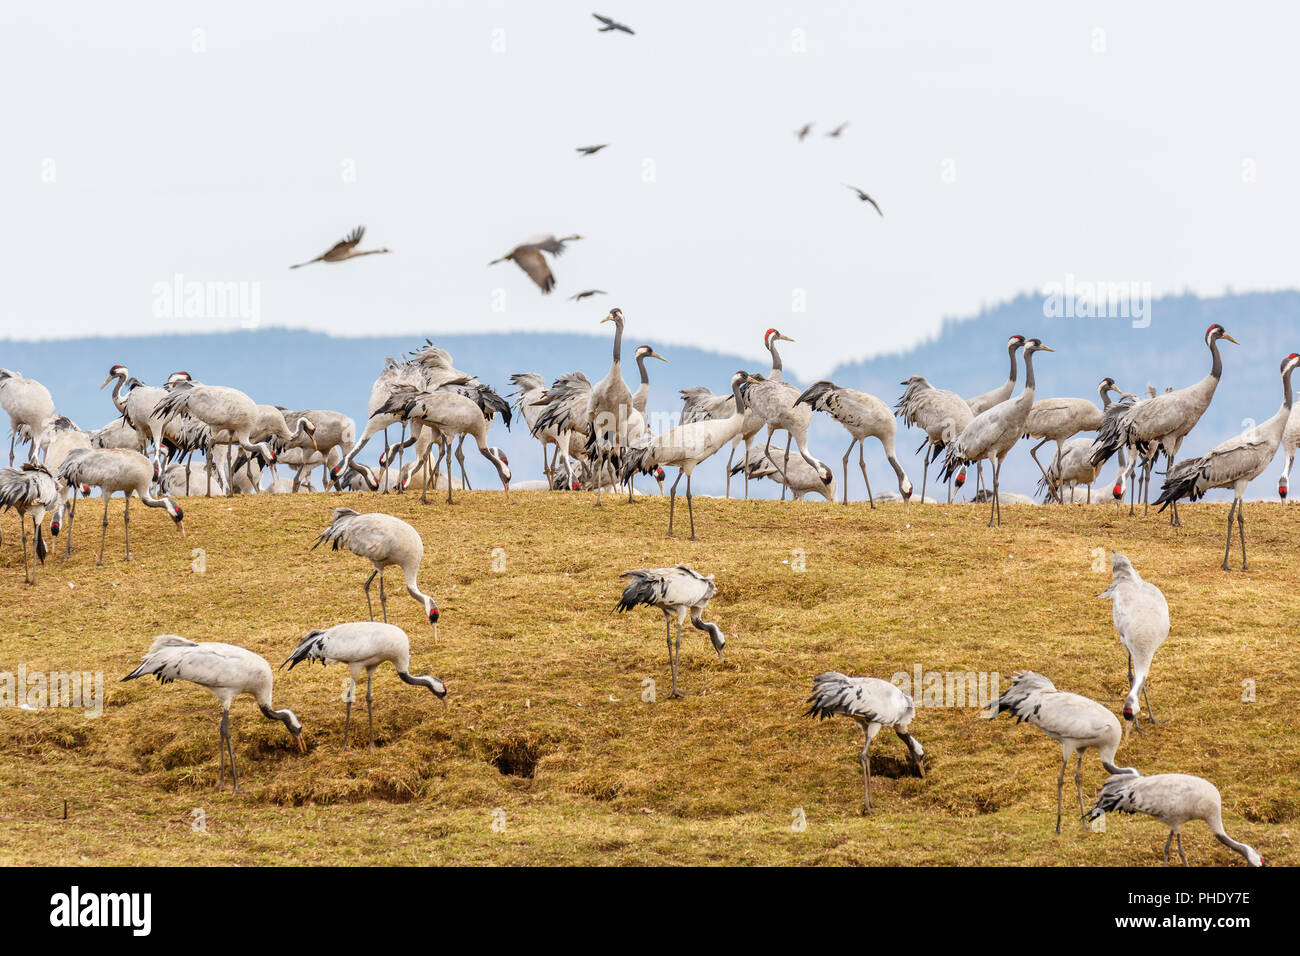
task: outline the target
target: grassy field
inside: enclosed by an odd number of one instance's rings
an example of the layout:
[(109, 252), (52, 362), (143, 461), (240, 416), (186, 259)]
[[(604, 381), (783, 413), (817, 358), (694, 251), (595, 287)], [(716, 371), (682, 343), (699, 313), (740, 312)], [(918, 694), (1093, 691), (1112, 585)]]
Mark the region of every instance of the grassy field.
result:
[[(830, 669), (886, 678), (902, 670), (1010, 672), (1029, 667), (1118, 711), (1126, 688), (1125, 657), (1113, 630), (1097, 549), (1120, 549), (1167, 594), (1174, 624), (1148, 684), (1158, 723), (1120, 748), (1120, 764), (1205, 775), (1222, 790), (1228, 833), (1257, 847), (1268, 864), (1295, 864), (1298, 767), (1295, 545), (1300, 509), (1271, 503), (1248, 507), (1249, 574), (1219, 571), (1226, 505), (1183, 506), (1184, 528), (1110, 507), (1005, 507), (1002, 528), (986, 529), (986, 507), (696, 501), (700, 541), (666, 538), (667, 499), (593, 506), (588, 494), (476, 493), (422, 507), (414, 495), (267, 496), (187, 501), (184, 541), (161, 512), (133, 508), (134, 561), (122, 562), (121, 499), (113, 501), (105, 566), (95, 567), (100, 501), (84, 503), (70, 559), (52, 554), (34, 588), (23, 585), (16, 517), (4, 514), (0, 593), (4, 616), (0, 671), (103, 671), (107, 701), (97, 720), (73, 710), (0, 708), (0, 864), (512, 863), (1159, 865), (1166, 829), (1146, 817), (1109, 817), (1104, 834), (1069, 823), (1053, 834), (1059, 747), (1027, 725), (979, 719), (976, 707), (920, 708), (911, 730), (927, 747), (928, 777), (915, 777), (894, 734), (882, 733), (874, 750), (876, 813), (861, 816), (860, 730), (845, 718), (816, 723), (801, 717), (813, 674)], [(307, 630), (367, 616), (362, 584), (370, 566), (351, 554), (309, 548), (338, 504), (392, 513), (415, 524), (427, 543), (421, 582), (443, 609), (436, 643), (418, 605), (390, 583), (390, 620), (412, 636), (413, 672), (439, 675), (450, 687), (446, 706), (382, 668), (375, 687), (376, 748), (341, 753), (343, 665), (276, 671), (276, 701), (302, 718), (310, 751), (300, 755), (281, 724), (264, 720), (246, 697), (231, 712), (242, 793), (216, 791), (219, 707), (206, 691), (190, 684), (119, 683), (159, 632), (243, 644), (278, 666)], [(718, 593), (709, 611), (729, 635), (726, 663), (718, 663), (703, 633), (686, 628), (681, 655), (684, 700), (667, 700), (668, 666), (659, 612), (613, 613), (623, 569), (678, 563), (716, 574)], [(1197, 822), (1183, 836), (1192, 865), (1242, 865)], [(1090, 801), (1106, 776), (1092, 751), (1084, 761), (1084, 796)], [(205, 550), (206, 573), (192, 571), (193, 548)], [(643, 680), (657, 682), (658, 701), (643, 701)], [(1255, 681), (1256, 700), (1242, 702), (1245, 680)]]

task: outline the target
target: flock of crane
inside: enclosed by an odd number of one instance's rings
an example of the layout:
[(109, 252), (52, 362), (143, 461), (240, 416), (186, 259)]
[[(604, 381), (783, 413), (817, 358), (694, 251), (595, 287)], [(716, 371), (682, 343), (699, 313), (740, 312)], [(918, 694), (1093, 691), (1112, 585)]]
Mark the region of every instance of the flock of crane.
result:
[[(130, 561), (130, 500), (165, 510), (184, 535), (183, 512), (176, 499), (192, 493), (257, 493), (268, 470), (273, 491), (309, 488), (311, 471), (322, 468), (322, 488), (381, 491), (445, 487), (452, 500), (452, 453), (468, 488), (462, 444), (470, 437), (509, 493), (512, 474), (505, 454), (487, 441), (497, 416), (509, 427), (514, 408), (543, 447), (544, 488), (605, 491), (635, 495), (634, 477), (651, 474), (663, 489), (666, 467), (679, 469), (670, 491), (668, 534), (673, 534), (677, 488), (684, 476), (691, 537), (696, 538), (690, 477), (695, 467), (730, 445), (726, 476), (758, 477), (771, 476), (798, 498), (813, 490), (834, 501), (835, 474), (807, 448), (812, 413), (827, 412), (852, 438), (842, 460), (845, 504), (854, 445), (872, 506), (862, 443), (869, 437), (879, 440), (905, 503), (914, 489), (895, 453), (896, 418), (925, 432), (924, 498), (930, 464), (939, 460), (950, 503), (970, 464), (990, 464), (990, 526), (1000, 523), (1000, 474), (1005, 457), (1021, 438), (1039, 439), (1031, 450), (1048, 497), (1064, 503), (1064, 487), (1093, 482), (1107, 460), (1119, 456), (1113, 497), (1149, 502), (1149, 479), (1163, 452), (1168, 466), (1156, 503), (1178, 523), (1176, 502), (1219, 487), (1234, 489), (1223, 567), (1227, 569), (1235, 517), (1246, 567), (1242, 495), (1285, 442), (1288, 460), (1278, 488), (1283, 498), (1300, 428), (1292, 424), (1291, 374), (1300, 360), (1293, 352), (1280, 364), (1283, 404), (1272, 418), (1194, 459), (1175, 461), (1183, 440), (1208, 408), (1223, 371), (1218, 342), (1234, 340), (1217, 324), (1204, 334), (1213, 364), (1207, 377), (1184, 389), (1138, 399), (1104, 377), (1097, 388), (1101, 405), (1079, 398), (1035, 399), (1034, 356), (1052, 350), (1038, 338), (1010, 337), (1008, 380), (988, 393), (967, 399), (913, 375), (893, 410), (877, 397), (821, 380), (803, 391), (783, 380), (778, 343), (794, 340), (772, 328), (763, 337), (773, 363), (766, 374), (738, 370), (722, 395), (702, 386), (684, 390), (680, 424), (656, 434), (648, 428), (649, 359), (667, 360), (645, 344), (634, 351), (641, 382), (634, 393), (622, 376), (623, 312), (615, 307), (600, 321), (614, 324), (612, 366), (595, 385), (580, 371), (559, 376), (549, 387), (537, 372), (515, 374), (515, 404), (454, 364), (449, 353), (428, 342), (402, 360), (388, 359), (373, 387), (363, 433), (342, 413), (259, 404), (235, 388), (203, 384), (181, 370), (154, 388), (115, 364), (106, 378), (119, 418), (90, 433), (57, 413), (48, 389), (14, 372), (0, 368), (0, 403), (11, 419), (10, 467), (0, 470), (0, 503), (19, 514), (27, 582), (48, 553), (41, 526), (48, 515), (52, 537), (66, 530), (68, 554), (77, 502), (98, 487), (104, 502), (98, 563), (103, 563), (110, 496), (123, 493), (125, 556)], [(1153, 656), (1169, 631), (1165, 597), (1116, 552), (1111, 586), (1100, 596), (1114, 601), (1114, 623), (1131, 661), (1123, 727), (1106, 706), (1059, 690), (1043, 675), (1020, 671), (987, 716), (1005, 711), (1036, 726), (1062, 746), (1057, 832), (1067, 763), (1077, 755), (1075, 778), (1082, 820), (1112, 810), (1150, 814), (1170, 826), (1166, 860), (1184, 822), (1205, 819), (1219, 840), (1257, 866), (1260, 854), (1224, 833), (1219, 793), (1207, 780), (1179, 774), (1146, 775), (1115, 764), (1115, 751), (1136, 723)], [(354, 691), (363, 672), (372, 747), (371, 675), (381, 663), (392, 662), (402, 680), (444, 698), (448, 689), (438, 677), (411, 675), (409, 639), (388, 622), (383, 572), (395, 566), (436, 632), (439, 610), (417, 579), (424, 548), (419, 532), (397, 517), (340, 507), (317, 541), (361, 556), (374, 567), (364, 585), (370, 619), (309, 632), (284, 662), (339, 661), (349, 666)], [(220, 787), (229, 756), (233, 788), (238, 788), (229, 728), (230, 703), (241, 693), (253, 696), (266, 719), (281, 720), (303, 749), (302, 723), (292, 711), (272, 706), (272, 669), (264, 658), (238, 646), (161, 635), (129, 676), (191, 681), (208, 688), (222, 705)], [(886, 681), (831, 672), (815, 677), (808, 715), (846, 715), (863, 727), (864, 809), (872, 809), (870, 743), (882, 728), (894, 728), (922, 776), (926, 751), (909, 730), (916, 713), (913, 698)], [(726, 641), (721, 628), (701, 616), (716, 591), (712, 576), (684, 567), (631, 570), (617, 610), (649, 605), (664, 613), (674, 698), (682, 627), (688, 617), (722, 658)], [(1095, 748), (1110, 776), (1091, 812), (1083, 806), (1082, 753)], [(377, 469), (358, 460), (360, 452), (381, 431), (385, 435)], [(375, 621), (370, 589), (377, 575), (382, 623)], [(13, 468), (17, 440), (29, 443), (28, 461)], [(1044, 466), (1036, 451), (1054, 441), (1056, 454)], [(1018, 353), (1023, 353), (1024, 383), (1017, 395)], [(785, 450), (772, 450), (772, 438), (785, 431)], [(344, 729), (346, 748), (353, 700), (349, 694)], [(293, 478), (276, 477), (277, 464), (294, 469)], [(32, 527), (35, 554), (28, 560), (28, 518)]]

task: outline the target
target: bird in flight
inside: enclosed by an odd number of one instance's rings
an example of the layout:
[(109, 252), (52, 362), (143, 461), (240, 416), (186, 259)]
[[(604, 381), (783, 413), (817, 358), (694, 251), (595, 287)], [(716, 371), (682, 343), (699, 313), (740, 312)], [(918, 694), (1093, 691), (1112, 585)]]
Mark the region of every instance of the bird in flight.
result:
[(630, 35), (634, 35), (634, 31), (629, 27), (608, 17), (593, 13), (592, 15), (604, 25), (598, 28), (598, 32), (607, 32), (616, 30), (624, 32)]
[(589, 156), (607, 147), (610, 144), (600, 144), (575, 148), (580, 153), (584, 156)]
[(538, 286), (544, 294), (550, 293), (554, 287), (555, 280), (543, 254), (545, 252), (557, 257), (564, 252), (566, 242), (583, 239), (581, 235), (572, 235), (557, 239), (552, 233), (542, 236), (534, 237), (516, 247), (506, 255), (492, 261), (489, 266), (507, 260), (514, 261)]
[(831, 131), (825, 134), (827, 137), (838, 138), (849, 123), (846, 121), (841, 124)]
[(590, 289), (576, 294), (570, 297), (569, 296), (569, 301), (579, 301), (579, 302), (587, 297), (599, 294), (607, 294), (604, 290)]
[(842, 184), (856, 193), (859, 200), (870, 203), (883, 218), (883, 213), (875, 200), (862, 190), (857, 187), (847, 184)]
[(390, 253), (390, 249), (384, 248), (362, 251), (356, 249), (364, 234), (365, 226), (359, 226), (349, 234), (320, 256), (308, 261), (290, 266), (294, 269), (317, 262), (337, 262), (365, 255)]
[(811, 123), (807, 123), (800, 129), (795, 132), (795, 134), (801, 143), (810, 133), (814, 124)]

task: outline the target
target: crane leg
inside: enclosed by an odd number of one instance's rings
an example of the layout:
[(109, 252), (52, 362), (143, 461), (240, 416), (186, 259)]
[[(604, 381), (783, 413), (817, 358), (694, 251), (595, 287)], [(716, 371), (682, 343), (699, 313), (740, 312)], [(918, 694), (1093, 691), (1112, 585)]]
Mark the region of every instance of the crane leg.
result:
[(373, 621), (373, 609), (370, 594), (371, 583), (378, 574), (377, 568), (366, 580), (363, 586), (367, 601), (369, 620)]
[(1238, 505), (1234, 498), (1227, 520), (1227, 532), (1224, 558), (1221, 568), (1226, 571), (1230, 570), (1228, 563), (1231, 543), (1233, 519)]
[(384, 623), (388, 623), (386, 613), (386, 596), (384, 584), (384, 573), (382, 569), (379, 572), (379, 592), (381, 603), (381, 611)]
[(863, 813), (868, 814), (872, 813), (870, 756), (870, 735), (864, 727), (864, 734), (866, 738), (865, 744), (860, 756), (864, 775), (864, 806)]
[(1239, 531), (1242, 555), (1242, 571), (1248, 571), (1244, 533), (1244, 501), (1238, 502), (1237, 515), (1238, 529)]
[[(691, 536), (691, 540), (696, 540), (696, 535), (693, 520), (693, 508), (691, 488), (691, 477), (689, 473), (687, 475), (687, 487), (686, 494), (688, 506), (688, 513), (690, 520)], [(679, 635), (678, 639), (680, 642), (680, 624), (679, 627)]]
[(671, 487), (670, 494), (670, 517), (668, 531), (668, 537), (673, 536), (673, 524), (675, 508), (675, 498), (678, 484), (679, 484), (684, 471), (679, 469), (679, 475)]
[(347, 751), (349, 747), (350, 712), (352, 704), (352, 700), (355, 695), (355, 679), (353, 679), (349, 694), (346, 699), (345, 722), (343, 737), (342, 751)]
[[(398, 457), (399, 476), (401, 474), (404, 458), (404, 453), (406, 429), (406, 423), (402, 422), (400, 433)], [(399, 483), (398, 493), (404, 492)], [(387, 444), (384, 445), (387, 449)]]
[[(374, 678), (372, 672), (365, 671), (365, 718), (370, 725), (370, 749), (374, 750), (374, 711), (369, 703), (374, 699), (370, 695), (370, 679)], [(1083, 791), (1079, 791), (1079, 805), (1083, 806)], [(1080, 754), (1079, 760), (1083, 760), (1083, 756)]]
[(223, 711), (223, 716), (219, 726), (219, 775), (218, 788), (219, 790), (223, 787), (225, 770), (226, 752), (225, 740), (228, 716), (228, 711)]
[(20, 516), (20, 528), (23, 548), (24, 566), (24, 575), (26, 584), (34, 584), (34, 578), (30, 577), (28, 571), (28, 559), (27, 536), (24, 519)]
[(850, 455), (853, 447), (857, 440), (855, 438), (848, 447), (842, 460), (843, 464), (843, 477), (844, 483), (843, 504), (848, 505), (848, 464)]
[(125, 493), (124, 527), (125, 543), (125, 560), (129, 562), (131, 559), (129, 536), (129, 522), (130, 524), (129, 509), (131, 495), (129, 491)]
[(1170, 865), (1169, 853), (1174, 836), (1174, 831), (1171, 829), (1164, 848), (1164, 862), (1166, 866)]
[(1031, 448), (1031, 456), (1043, 477), (1045, 483), (1050, 493), (1052, 488), (1052, 483), (1042, 465), (1036, 456), (1036, 451), (1050, 439), (1044, 438), (1036, 445)]
[(451, 456), (450, 441), (444, 443), (443, 451), (440, 455), (440, 459), (445, 458), (447, 462), (448, 472), (448, 504), (454, 504), (452, 496), (451, 466), (450, 461)]
[(1081, 785), (1083, 751), (1079, 752), (1075, 775), (1075, 780), (1080, 809), (1080, 817), (1081, 821), (1085, 818), (1087, 812), (1084, 806), (1084, 800)]
[(9, 466), (12, 468), (15, 456), (15, 450), (16, 432), (11, 432), (11, 438), (10, 457)]
[(111, 495), (106, 489), (100, 489), (104, 499), (104, 511), (101, 532), (101, 546), (97, 562), (97, 566), (102, 566), (103, 560), (103, 554), (108, 524), (108, 502)]
[(1145, 681), (1142, 690), (1143, 699), (1147, 709), (1147, 716), (1148, 722), (1153, 724), (1157, 722), (1153, 715), (1149, 701), (1149, 695), (1147, 689), (1146, 683)]
[(864, 453), (864, 442), (860, 439), (858, 440), (859, 454), (859, 463), (861, 471), (863, 475), (867, 490), (870, 506), (874, 511), (874, 501), (870, 487), (869, 480), (865, 466)]
[(670, 663), (672, 678), (672, 687), (670, 695), (670, 699), (675, 699), (684, 696), (678, 691), (677, 684), (677, 669), (680, 646), (681, 628), (680, 620), (677, 626), (676, 644), (669, 640), (669, 648)]
[(1177, 849), (1183, 865), (1185, 867), (1189, 865), (1188, 861), (1181, 844), (1181, 830), (1179, 830), (1177, 834), (1176, 843)]
[(730, 487), (731, 469), (733, 464), (735, 448), (734, 443), (730, 451), (725, 471), (725, 498), (729, 500), (730, 496)]
[(473, 490), (466, 472), (463, 451), (463, 444), (466, 436), (462, 434), (458, 442), (456, 452), (456, 456), (462, 475), (463, 488), (467, 490)]
[(1058, 835), (1061, 831), (1062, 803), (1062, 797), (1064, 778), (1068, 759), (1068, 755), (1063, 757), (1060, 772), (1058, 776), (1058, 810), (1056, 826), (1056, 832)]

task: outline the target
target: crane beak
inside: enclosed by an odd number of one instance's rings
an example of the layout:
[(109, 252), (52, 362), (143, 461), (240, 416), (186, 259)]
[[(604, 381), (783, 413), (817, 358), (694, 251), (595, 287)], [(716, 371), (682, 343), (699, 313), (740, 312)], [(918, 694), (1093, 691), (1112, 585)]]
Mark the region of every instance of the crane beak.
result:
[(100, 386), (100, 390), (102, 390), (113, 380), (114, 376), (110, 375), (109, 377), (105, 379), (104, 383)]
[(600, 324), (607, 322), (615, 321), (614, 316), (610, 314), (600, 320)]
[(661, 355), (652, 351), (649, 357), (655, 358), (667, 363), (668, 360)]
[(299, 750), (302, 753), (306, 753), (307, 747), (303, 735), (300, 733), (295, 736), (295, 740)]
[(1224, 332), (1222, 338), (1234, 344), (1241, 344), (1230, 335)]
[(1040, 345), (1038, 351), (1043, 351), (1052, 352), (1056, 351), (1054, 349), (1045, 345)]
[(795, 341), (792, 337), (779, 333), (775, 336), (780, 340), (789, 342), (793, 342)]

